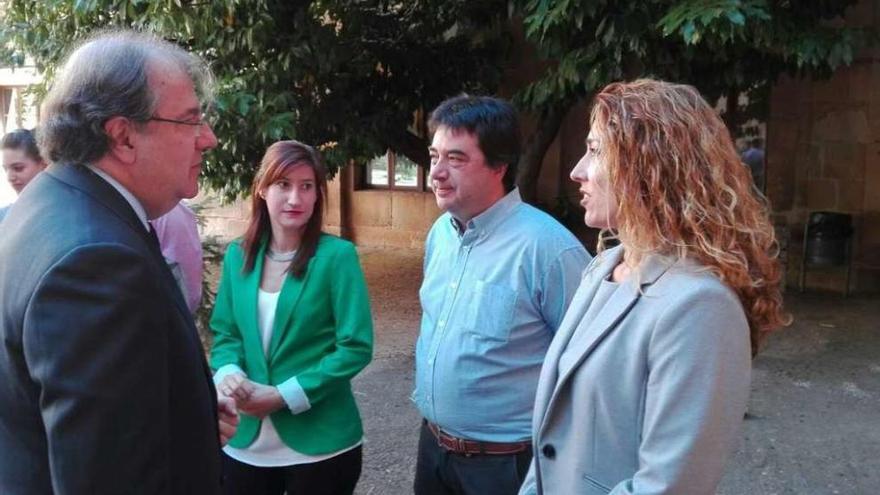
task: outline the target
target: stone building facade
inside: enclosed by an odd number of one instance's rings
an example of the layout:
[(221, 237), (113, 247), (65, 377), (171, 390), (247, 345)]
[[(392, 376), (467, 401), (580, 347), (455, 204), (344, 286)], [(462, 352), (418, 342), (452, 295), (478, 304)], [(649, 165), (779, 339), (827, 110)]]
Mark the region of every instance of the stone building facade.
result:
[[(854, 226), (852, 245), (852, 276), (849, 288), (859, 291), (875, 291), (880, 288), (880, 48), (860, 54), (851, 66), (839, 69), (830, 79), (823, 81), (808, 81), (782, 77), (773, 88), (767, 130), (767, 195), (770, 201), (788, 246), (788, 285), (796, 285), (799, 279), (804, 227), (811, 211), (828, 211), (852, 214)], [(845, 278), (845, 268), (811, 268), (807, 270), (806, 287), (842, 291)], [(868, 25), (880, 27), (880, 0), (864, 0), (847, 12), (847, 25)]]

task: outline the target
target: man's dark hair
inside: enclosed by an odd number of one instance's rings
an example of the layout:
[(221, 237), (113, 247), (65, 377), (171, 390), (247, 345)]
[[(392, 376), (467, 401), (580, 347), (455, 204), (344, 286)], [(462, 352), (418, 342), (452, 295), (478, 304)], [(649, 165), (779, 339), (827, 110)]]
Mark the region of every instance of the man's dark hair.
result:
[(503, 183), (506, 191), (511, 191), (515, 186), (520, 149), (520, 131), (516, 110), (505, 100), (487, 96), (474, 96), (463, 94), (444, 101), (432, 112), (428, 124), (432, 136), (441, 125), (454, 131), (465, 131), (476, 136), (478, 144), (486, 159), (487, 165), (492, 168), (499, 168), (507, 164), (507, 169), (503, 179)]

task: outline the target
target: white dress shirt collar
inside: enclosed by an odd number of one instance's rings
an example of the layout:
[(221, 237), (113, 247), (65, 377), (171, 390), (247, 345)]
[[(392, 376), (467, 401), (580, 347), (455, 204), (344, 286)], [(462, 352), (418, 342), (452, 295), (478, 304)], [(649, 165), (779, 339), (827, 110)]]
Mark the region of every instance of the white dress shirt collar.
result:
[(146, 212), (144, 208), (137, 198), (120, 183), (115, 179), (104, 171), (93, 165), (88, 165), (88, 168), (106, 181), (119, 192), (130, 205), (144, 226), (145, 229), (149, 231), (150, 229)]

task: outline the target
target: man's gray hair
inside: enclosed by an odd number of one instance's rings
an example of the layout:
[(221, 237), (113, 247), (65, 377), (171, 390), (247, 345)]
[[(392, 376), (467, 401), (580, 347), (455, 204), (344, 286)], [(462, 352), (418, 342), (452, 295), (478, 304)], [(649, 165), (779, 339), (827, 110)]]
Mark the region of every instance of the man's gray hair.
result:
[(152, 116), (157, 103), (156, 96), (149, 86), (147, 77), (150, 64), (169, 63), (178, 67), (192, 79), (198, 97), (204, 104), (212, 99), (213, 78), (211, 72), (203, 60), (180, 47), (151, 34), (129, 30), (101, 31), (86, 40), (71, 52), (56, 79), (44, 103), (38, 140), (43, 157), (51, 162), (90, 164), (104, 156), (109, 148), (109, 140), (103, 126), (110, 118), (119, 116), (127, 118), (138, 124), (143, 124)]

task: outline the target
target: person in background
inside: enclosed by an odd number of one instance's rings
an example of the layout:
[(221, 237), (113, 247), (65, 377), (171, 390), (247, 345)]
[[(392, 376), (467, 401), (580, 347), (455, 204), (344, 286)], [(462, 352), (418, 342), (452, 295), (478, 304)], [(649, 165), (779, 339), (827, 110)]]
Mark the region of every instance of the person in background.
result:
[(225, 255), (216, 303), (210, 324), (214, 337), (211, 360), (219, 393), (235, 399), (242, 414), (239, 430), (224, 450), (226, 481), (224, 492), (229, 495), (278, 495), (282, 494), (351, 495), (361, 472), (363, 429), (350, 380), (370, 362), (372, 354), (372, 321), (366, 284), (353, 243), (322, 232), (327, 174), (317, 150), (296, 141), (280, 141), (269, 147), (254, 180), (249, 223), (244, 237), (231, 243)]
[(765, 182), (765, 153), (763, 147), (763, 141), (760, 137), (749, 139), (749, 145), (747, 149), (743, 151), (741, 158), (743, 163), (748, 166), (754, 183), (759, 191), (764, 191)]
[[(46, 164), (40, 155), (33, 131), (24, 129), (19, 129), (5, 134), (0, 145), (2, 152), (2, 165), (8, 181), (16, 194), (20, 194), (24, 187), (35, 177), (46, 168)], [(6, 215), (11, 206), (0, 207), (0, 223)]]
[(203, 273), (203, 257), (201, 241), (198, 230), (198, 221), (192, 210), (185, 203), (180, 202), (169, 212), (151, 222), (159, 240), (161, 250), (185, 298), (191, 313), (195, 313), (201, 304)]
[[(649, 79), (606, 86), (594, 99), (585, 153), (570, 175), (580, 185), (586, 225), (601, 229), (598, 254), (588, 269), (545, 358), (537, 390), (532, 431), (536, 454), (520, 494), (597, 494), (706, 495), (715, 493), (728, 457), (736, 445), (749, 396), (751, 359), (766, 335), (788, 319), (782, 314), (778, 249), (766, 201), (754, 193), (748, 170), (742, 166), (724, 123), (693, 87)], [(620, 241), (618, 246), (605, 250), (609, 231)]]
[(419, 441), (414, 488), (416, 495), (443, 494), (480, 495), (516, 494), (531, 459), (530, 424), (536, 384), (543, 357), (590, 258), (581, 243), (552, 217), (523, 202), (514, 182), (520, 149), (519, 126), (515, 110), (508, 102), (490, 97), (461, 95), (442, 102), (432, 113), (428, 124), (432, 133), (430, 181), (439, 207), (445, 211), (433, 225), (427, 237), (420, 300), (423, 313), (416, 351), (416, 372), (413, 399), (423, 419)]

